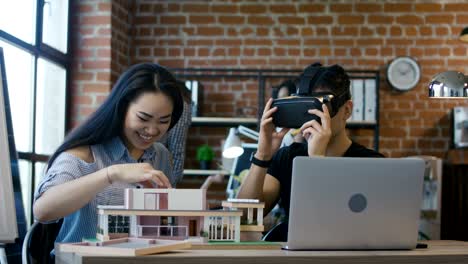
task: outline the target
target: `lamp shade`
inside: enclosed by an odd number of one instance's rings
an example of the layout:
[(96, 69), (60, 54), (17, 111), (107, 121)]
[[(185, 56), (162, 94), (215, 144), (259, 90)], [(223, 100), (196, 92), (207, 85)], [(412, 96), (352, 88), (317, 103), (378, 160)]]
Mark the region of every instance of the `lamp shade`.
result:
[(236, 128), (230, 128), (228, 136), (224, 143), (222, 155), (226, 158), (235, 158), (243, 154), (244, 150), (241, 146), (241, 141), (238, 135), (237, 136), (237, 132)]
[(436, 98), (468, 98), (468, 78), (463, 73), (455, 71), (446, 71), (438, 74), (434, 76), (429, 85), (429, 97)]
[(461, 32), (459, 38), (460, 41), (464, 42), (468, 42), (468, 27), (465, 27)]

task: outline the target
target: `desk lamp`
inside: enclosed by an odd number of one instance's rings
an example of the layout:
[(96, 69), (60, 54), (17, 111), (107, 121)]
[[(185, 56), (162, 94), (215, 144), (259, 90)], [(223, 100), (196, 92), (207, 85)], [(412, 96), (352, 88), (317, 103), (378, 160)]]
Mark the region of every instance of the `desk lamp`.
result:
[(468, 76), (467, 76), (460, 72), (454, 71), (447, 71), (438, 74), (434, 76), (429, 85), (429, 97), (434, 98), (468, 98)]
[(256, 141), (258, 141), (259, 135), (259, 133), (253, 130), (241, 125), (240, 125), (236, 128), (230, 128), (230, 130), (227, 138), (224, 144), (222, 153), (223, 157), (228, 158), (234, 158), (238, 157), (243, 154), (244, 150), (241, 146), (241, 141), (239, 137), (239, 134), (241, 134)]
[(465, 27), (462, 31), (459, 37), (459, 40), (463, 42), (468, 42), (468, 27)]

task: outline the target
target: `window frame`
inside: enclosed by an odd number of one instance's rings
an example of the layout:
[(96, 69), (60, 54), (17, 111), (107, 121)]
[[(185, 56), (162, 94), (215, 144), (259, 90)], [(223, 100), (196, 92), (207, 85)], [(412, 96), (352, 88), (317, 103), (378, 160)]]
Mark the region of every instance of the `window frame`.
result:
[(30, 224), (32, 224), (33, 220), (32, 206), (33, 202), (36, 183), (35, 181), (36, 177), (35, 166), (37, 162), (47, 162), (50, 156), (36, 153), (36, 106), (38, 59), (41, 58), (47, 60), (64, 68), (66, 73), (65, 86), (65, 111), (64, 130), (66, 135), (69, 125), (70, 103), (71, 61), (72, 63), (71, 52), (71, 35), (70, 28), (71, 17), (70, 19), (72, 1), (68, 1), (67, 28), (67, 52), (64, 53), (42, 42), (43, 36), (43, 11), (46, 0), (37, 0), (35, 27), (35, 44), (33, 45), (24, 41), (17, 37), (0, 29), (0, 39), (32, 55), (34, 59), (33, 86), (33, 97), (32, 116), (32, 148), (30, 152), (22, 152), (18, 151), (18, 159), (27, 161), (31, 163), (30, 174), (26, 175), (20, 175), (20, 177), (30, 177), (30, 190), (21, 190), (29, 192), (29, 201), (22, 201), (25, 205), (29, 203), (31, 210), (24, 213), (29, 214)]

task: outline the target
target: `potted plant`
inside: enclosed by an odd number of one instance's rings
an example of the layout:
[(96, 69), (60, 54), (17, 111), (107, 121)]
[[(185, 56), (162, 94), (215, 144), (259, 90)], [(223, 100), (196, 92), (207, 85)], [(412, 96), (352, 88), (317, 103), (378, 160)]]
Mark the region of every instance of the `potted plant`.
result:
[(201, 242), (204, 243), (208, 243), (209, 239), (208, 238), (209, 235), (208, 232), (207, 232), (203, 230), (201, 230), (200, 233)]
[(200, 166), (200, 169), (204, 169), (205, 170), (210, 169), (211, 161), (213, 160), (214, 156), (214, 152), (211, 147), (205, 144), (200, 146), (197, 149), (196, 157), (199, 162)]

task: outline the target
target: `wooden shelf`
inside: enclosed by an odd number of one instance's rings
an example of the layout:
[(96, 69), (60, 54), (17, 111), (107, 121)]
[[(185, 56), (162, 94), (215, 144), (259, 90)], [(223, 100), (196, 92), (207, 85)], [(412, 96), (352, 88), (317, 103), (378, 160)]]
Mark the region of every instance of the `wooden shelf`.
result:
[(192, 117), (192, 126), (225, 126), (229, 127), (241, 125), (248, 126), (256, 126), (257, 124), (257, 119), (255, 118), (246, 118), (224, 117)]
[(231, 174), (227, 171), (223, 170), (208, 170), (190, 169), (184, 169), (183, 174), (186, 175), (206, 175), (206, 176), (218, 174), (225, 175), (229, 175)]
[[(192, 126), (235, 126), (240, 125), (253, 126), (257, 125), (257, 118), (250, 118), (218, 117), (192, 117)], [(377, 125), (375, 121), (347, 121), (347, 127), (352, 128), (373, 128)]]

